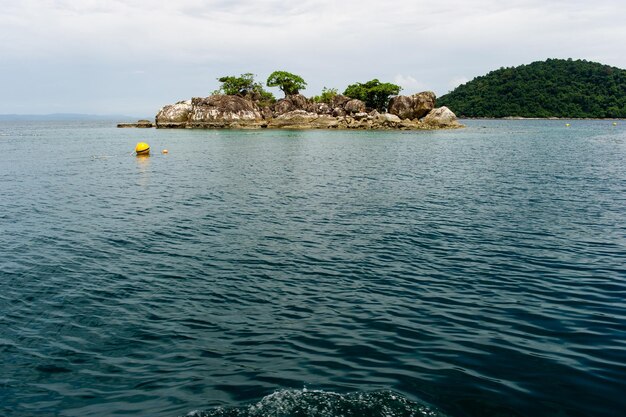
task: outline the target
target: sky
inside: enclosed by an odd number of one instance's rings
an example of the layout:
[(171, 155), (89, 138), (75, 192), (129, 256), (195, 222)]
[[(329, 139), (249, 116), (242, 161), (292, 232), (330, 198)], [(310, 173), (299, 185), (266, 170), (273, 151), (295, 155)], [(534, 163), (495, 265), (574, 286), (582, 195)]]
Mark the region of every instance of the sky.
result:
[[(622, 0), (449, 0), (445, 1), (393, 0), (204, 0), (0, 0), (0, 114), (37, 114), (60, 113), (117, 114), (153, 117), (163, 105), (190, 98), (206, 96), (219, 87), (218, 77), (252, 72), (262, 83), (273, 70), (285, 70), (302, 76), (309, 85), (302, 93), (308, 96), (319, 94), (323, 86), (343, 91), (348, 84), (374, 79), (399, 84), (404, 95), (431, 89), (439, 97), (461, 84), (493, 70), (553, 58), (585, 59), (626, 69), (626, 2)], [(270, 89), (278, 98), (283, 95), (278, 89)]]

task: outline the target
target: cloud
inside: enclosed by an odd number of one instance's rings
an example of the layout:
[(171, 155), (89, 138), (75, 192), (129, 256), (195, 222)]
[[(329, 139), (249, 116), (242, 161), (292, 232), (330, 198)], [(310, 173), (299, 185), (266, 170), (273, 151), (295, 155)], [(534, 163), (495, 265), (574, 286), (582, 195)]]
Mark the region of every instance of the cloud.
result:
[[(175, 2), (139, 0), (23, 0), (4, 3), (0, 20), (0, 85), (4, 98), (0, 112), (10, 112), (11, 102), (23, 102), (31, 93), (33, 106), (60, 102), (73, 110), (106, 111), (105, 104), (115, 103), (115, 96), (144, 114), (170, 100), (205, 94), (217, 87), (216, 78), (221, 75), (254, 72), (262, 80), (274, 69), (283, 69), (301, 74), (310, 85), (306, 93), (316, 94), (325, 86), (342, 89), (350, 83), (377, 78), (383, 81), (394, 81), (404, 87), (404, 91), (433, 90), (439, 95), (446, 93), (461, 78), (472, 78), (503, 66), (518, 65), (551, 57), (588, 59), (626, 68), (626, 55), (621, 53), (626, 32), (622, 17), (626, 14), (626, 3), (615, 0), (580, 1), (488, 0), (434, 2), (421, 0), (399, 0), (392, 2), (365, 0), (305, 0), (288, 2), (284, 0), (179, 0)], [(145, 74), (132, 73), (137, 67), (146, 70)]]
[(467, 77), (463, 76), (456, 76), (454, 77), (448, 81), (448, 91), (452, 91), (453, 90), (460, 85), (466, 83), (471, 80)]
[(412, 76), (405, 76), (401, 74), (397, 74), (394, 79), (394, 83), (402, 87), (402, 94), (410, 94), (420, 92), (427, 88), (424, 84), (418, 81)]

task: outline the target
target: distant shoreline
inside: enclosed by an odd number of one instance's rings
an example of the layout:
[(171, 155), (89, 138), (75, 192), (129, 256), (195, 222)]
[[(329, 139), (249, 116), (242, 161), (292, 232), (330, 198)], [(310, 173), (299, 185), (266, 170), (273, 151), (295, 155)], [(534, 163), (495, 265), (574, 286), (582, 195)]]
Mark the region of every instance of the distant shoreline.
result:
[(519, 117), (515, 116), (497, 117), (473, 117), (459, 116), (458, 118), (461, 120), (553, 120), (557, 121), (562, 120), (596, 120), (603, 121), (601, 120), (612, 121), (626, 121), (626, 118), (586, 118), (564, 117)]
[(0, 114), (0, 121), (100, 121), (123, 120), (136, 120), (141, 119), (135, 116), (121, 115), (112, 114), (110, 115), (85, 114), (79, 113), (52, 113), (50, 114)]

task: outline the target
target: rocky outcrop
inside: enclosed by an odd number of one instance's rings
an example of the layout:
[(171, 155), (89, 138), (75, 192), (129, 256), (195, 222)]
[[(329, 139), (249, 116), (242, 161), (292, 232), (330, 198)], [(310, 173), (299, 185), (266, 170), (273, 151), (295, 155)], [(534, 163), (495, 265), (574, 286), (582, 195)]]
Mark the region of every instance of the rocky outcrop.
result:
[(156, 127), (176, 128), (179, 127), (187, 127), (187, 123), (192, 109), (192, 100), (188, 100), (184, 101), (180, 101), (174, 104), (163, 106), (156, 115), (155, 122)]
[(274, 104), (273, 108), (273, 112), (275, 116), (285, 114), (297, 110), (302, 110), (304, 111), (311, 110), (311, 101), (304, 96), (300, 94), (296, 94), (294, 95), (290, 95), (284, 98), (279, 100)]
[(294, 110), (278, 116), (271, 120), (268, 125), (269, 128), (287, 128), (296, 129), (319, 128), (334, 128), (338, 127), (339, 121), (335, 118), (329, 115), (324, 114), (320, 115), (316, 113), (310, 112), (303, 110)]
[(256, 103), (243, 97), (231, 95), (215, 95), (204, 98), (192, 98), (192, 109), (189, 115), (188, 127), (195, 128), (248, 128), (260, 127), (264, 124), (264, 120), (261, 111)]
[(463, 127), (458, 121), (456, 116), (451, 110), (444, 106), (444, 107), (434, 109), (425, 116), (421, 121), (425, 125), (431, 128), (454, 128)]
[(425, 92), (410, 96), (398, 96), (391, 100), (389, 113), (381, 113), (367, 108), (364, 102), (341, 95), (336, 95), (327, 103), (316, 102), (299, 94), (287, 96), (270, 106), (263, 106), (257, 101), (249, 97), (225, 95), (215, 95), (203, 98), (196, 98), (163, 107), (156, 116), (156, 128), (259, 128), (324, 129), (430, 129), (452, 128), (460, 126), (454, 114), (447, 108), (433, 109), (435, 98), (433, 93)]
[(164, 106), (158, 113), (155, 121), (156, 127), (163, 128), (256, 128), (266, 124), (261, 110), (255, 102), (242, 97), (231, 95), (214, 95), (204, 98), (194, 98), (171, 105)]
[(360, 100), (356, 99), (351, 99), (344, 104), (343, 107), (346, 113), (349, 114), (363, 113), (366, 111), (366, 107), (365, 103)]
[(436, 97), (434, 93), (430, 91), (426, 91), (410, 96), (398, 96), (391, 99), (389, 105), (389, 113), (396, 115), (400, 118), (414, 120), (422, 118), (435, 108)]
[(360, 100), (351, 98), (343, 95), (338, 94), (333, 97), (328, 104), (325, 103), (329, 110), (329, 114), (331, 114), (335, 117), (342, 117), (348, 115), (364, 112), (366, 112), (366, 106), (364, 102)]
[(119, 128), (151, 128), (154, 126), (153, 123), (148, 120), (139, 120), (135, 123), (121, 123), (117, 124), (118, 129)]

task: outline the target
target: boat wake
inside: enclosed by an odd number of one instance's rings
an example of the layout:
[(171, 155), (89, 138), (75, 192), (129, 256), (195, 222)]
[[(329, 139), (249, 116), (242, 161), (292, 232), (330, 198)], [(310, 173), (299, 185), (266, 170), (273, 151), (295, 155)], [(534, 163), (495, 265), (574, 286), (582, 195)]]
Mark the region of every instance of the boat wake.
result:
[(304, 390), (281, 390), (265, 397), (255, 404), (239, 407), (220, 407), (203, 411), (193, 411), (187, 414), (188, 417), (339, 417), (446, 417), (444, 414), (429, 406), (413, 401), (390, 391), (379, 391), (367, 393), (360, 393), (340, 394), (336, 393), (303, 389)]

